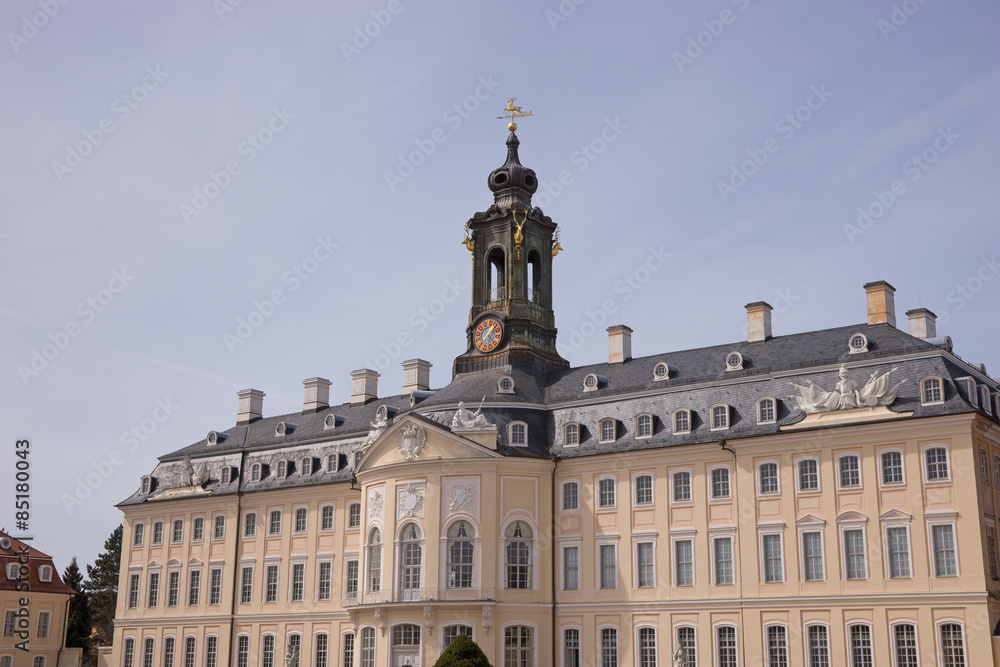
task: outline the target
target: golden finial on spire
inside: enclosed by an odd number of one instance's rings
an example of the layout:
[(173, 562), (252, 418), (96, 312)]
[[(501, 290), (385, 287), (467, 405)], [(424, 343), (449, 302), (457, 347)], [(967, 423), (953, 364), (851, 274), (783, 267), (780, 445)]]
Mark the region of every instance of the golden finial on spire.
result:
[[(496, 118), (500, 119), (515, 119), (513, 118), (533, 116), (533, 113), (529, 111), (527, 112), (523, 111), (521, 107), (513, 104), (518, 99), (515, 97), (509, 99), (507, 106), (503, 111), (503, 115)], [(516, 131), (517, 127), (517, 124), (511, 120), (507, 128), (512, 132)]]

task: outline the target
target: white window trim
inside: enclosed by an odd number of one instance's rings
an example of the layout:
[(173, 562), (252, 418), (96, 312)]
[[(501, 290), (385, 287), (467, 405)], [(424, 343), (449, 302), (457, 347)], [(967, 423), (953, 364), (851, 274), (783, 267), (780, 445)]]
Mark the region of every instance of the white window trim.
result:
[[(856, 451), (838, 453), (835, 457), (835, 469), (834, 471), (837, 491), (855, 491), (864, 489), (864, 479), (863, 475), (864, 471), (863, 458), (860, 452)], [(858, 461), (858, 472), (859, 484), (856, 486), (842, 486), (841, 481), (841, 459), (851, 456), (856, 457)]]
[[(442, 653), (445, 649), (444, 641), (445, 639), (445, 629), (449, 627), (468, 627), (472, 632), (468, 637), (474, 641), (475, 641), (475, 632), (477, 628), (472, 621), (458, 620), (460, 621), (447, 621), (441, 625), (438, 635), (439, 637), (439, 649)], [(342, 653), (340, 657), (342, 660)]]
[(941, 626), (947, 624), (955, 624), (960, 626), (962, 631), (963, 647), (965, 655), (965, 667), (969, 667), (969, 661), (970, 651), (968, 634), (965, 621), (957, 618), (945, 618), (936, 620), (934, 625), (935, 629), (935, 643), (937, 660), (937, 664), (941, 665), (944, 664), (943, 649), (941, 638)]
[[(880, 517), (884, 560), (883, 566), (885, 579), (890, 581), (901, 580), (910, 580), (914, 579), (913, 545), (911, 525), (912, 517), (901, 512), (889, 512)], [(904, 528), (906, 532), (908, 559), (909, 577), (891, 577), (890, 556), (888, 533), (888, 528)]]
[[(771, 396), (763, 396), (756, 401), (755, 406), (755, 413), (758, 425), (765, 424), (774, 424), (777, 422), (778, 408), (778, 403), (777, 399)], [(761, 420), (761, 403), (766, 400), (771, 400), (773, 405), (774, 418), (767, 420)]]
[[(326, 533), (335, 532), (336, 526), (336, 502), (332, 503), (325, 503), (319, 506), (317, 514), (317, 531)], [(331, 528), (322, 528), (323, 518), (323, 512), (326, 507), (331, 507), (333, 516)]]
[[(538, 667), (540, 649), (539, 642), (539, 630), (537, 624), (527, 621), (511, 621), (502, 625), (499, 630), (500, 654), (503, 655), (505, 648), (505, 640), (506, 630), (510, 627), (527, 627), (531, 629), (531, 641), (532, 667)], [(559, 643), (561, 647), (561, 640)]]
[[(732, 502), (733, 498), (733, 473), (731, 464), (718, 464), (710, 466), (706, 470), (706, 477), (708, 496), (709, 502)], [(713, 494), (713, 487), (712, 472), (717, 469), (724, 469), (728, 470), (728, 474), (729, 495), (716, 497)]]
[(314, 593), (313, 600), (326, 602), (320, 599), (320, 571), (322, 564), (326, 563), (330, 564), (330, 583), (329, 601), (334, 601), (334, 569), (335, 559), (333, 554), (324, 554), (323, 556), (317, 557), (315, 565), (315, 572)]
[[(224, 541), (226, 537), (226, 533), (228, 526), (228, 521), (224, 520), (226, 519), (226, 514), (212, 514), (212, 520), (210, 528), (212, 534), (211, 541)], [(215, 537), (215, 527), (216, 521), (218, 517), (223, 517), (223, 533), (221, 537)]]
[[(647, 622), (643, 622), (635, 627), (633, 640), (634, 654), (637, 665), (640, 658), (640, 630), (645, 629), (653, 629), (655, 634), (656, 642), (654, 649), (654, 664), (660, 665), (659, 657), (661, 653), (660, 646), (662, 640), (659, 626), (651, 624)], [(619, 666), (621, 667), (622, 663), (621, 656), (619, 656)], [(619, 647), (621, 647), (621, 640), (619, 636)]]
[[(607, 444), (615, 442), (618, 436), (617, 420), (613, 418), (607, 417), (599, 420), (598, 425), (598, 444)], [(604, 424), (609, 421), (612, 423), (612, 439), (608, 440), (604, 438)]]
[[(919, 384), (921, 405), (926, 406), (940, 405), (944, 403), (945, 389), (945, 384), (943, 378), (940, 376), (935, 376), (927, 376), (921, 379)], [(941, 395), (941, 399), (936, 401), (927, 401), (926, 396), (925, 383), (929, 380), (938, 380), (939, 384), (939, 391)]]
[[(756, 467), (756, 479), (757, 495), (760, 497), (773, 497), (781, 495), (782, 487), (781, 475), (782, 471), (782, 466), (780, 461), (776, 459), (768, 459), (757, 462)], [(761, 488), (761, 467), (766, 464), (772, 464), (776, 466), (778, 490), (764, 493)]]
[[(793, 460), (796, 488), (797, 494), (817, 494), (822, 492), (822, 470), (821, 459), (817, 456), (803, 456)], [(801, 483), (800, 462), (808, 460), (816, 461), (817, 473), (817, 488), (813, 489), (803, 489)]]
[[(906, 486), (907, 482), (907, 477), (906, 466), (907, 460), (905, 450), (899, 447), (889, 447), (875, 451), (876, 455), (878, 472), (878, 487), (899, 487)], [(903, 474), (903, 482), (884, 483), (883, 454), (895, 452), (900, 454)]]
[[(281, 535), (285, 526), (283, 508), (270, 508), (266, 510), (266, 517), (267, 523), (264, 535), (268, 537)], [(272, 523), (271, 518), (272, 512), (276, 511), (279, 513), (280, 518), (279, 523), (279, 532), (271, 532), (271, 526)]]
[(251, 466), (251, 470), (250, 481), (261, 481), (263, 478), (263, 465), (260, 463), (253, 463)]
[[(170, 522), (170, 529), (171, 533), (169, 543), (172, 544), (182, 544), (184, 540), (184, 533), (185, 525), (186, 521), (182, 518), (173, 518)], [(177, 521), (181, 521), (181, 534), (180, 539), (175, 539), (175, 525)]]
[(52, 581), (52, 577), (53, 567), (47, 564), (43, 564), (39, 567), (38, 572), (39, 580), (47, 583)]
[[(149, 534), (150, 544), (152, 546), (162, 546), (164, 540), (165, 522), (161, 520), (151, 522), (151, 530)], [(160, 540), (155, 542), (156, 528), (156, 524), (160, 523)]]
[[(868, 518), (857, 512), (850, 511), (843, 513), (837, 518), (841, 572), (841, 578), (843, 582), (872, 581), (870, 547), (867, 536), (867, 528)], [(847, 572), (846, 543), (844, 533), (850, 530), (861, 530), (865, 565), (865, 577), (861, 579), (848, 579)]]
[[(562, 440), (563, 447), (578, 447), (580, 444), (582, 433), (582, 428), (580, 422), (570, 421), (563, 424), (562, 433)], [(576, 443), (569, 443), (566, 437), (567, 428), (571, 426), (576, 426), (577, 432), (577, 439)]]
[[(671, 412), (671, 431), (673, 435), (691, 434), (693, 416), (691, 410), (687, 408), (680, 408)], [(687, 430), (679, 431), (676, 430), (676, 415), (681, 412), (687, 413), (687, 422), (688, 426)]]
[(616, 647), (617, 665), (622, 666), (621, 656), (622, 652), (622, 634), (620, 626), (608, 623), (603, 623), (596, 627), (595, 637), (596, 649), (594, 665), (598, 667), (601, 663), (602, 651), (602, 631), (606, 629), (615, 630), (616, 636)]
[[(650, 470), (642, 470), (633, 473), (631, 479), (632, 483), (631, 496), (632, 506), (637, 508), (654, 507), (656, 503), (656, 494), (655, 490), (656, 482), (656, 476), (654, 471)], [(638, 503), (636, 499), (637, 483), (637, 478), (647, 476), (651, 478), (651, 484), (650, 489), (652, 498), (649, 502), (642, 503)]]
[[(287, 574), (286, 601), (290, 603), (302, 603), (308, 600), (306, 596), (308, 572), (307, 569), (307, 556), (303, 555), (299, 556), (293, 556), (289, 558)], [(303, 569), (303, 594), (301, 600), (293, 600), (293, 574), (295, 565), (302, 565)], [(280, 590), (280, 578), (279, 580), (279, 592)], [(267, 591), (264, 591), (265, 596)], [(266, 580), (264, 584), (266, 587)]]
[[(248, 511), (243, 514), (240, 529), (240, 534), (243, 539), (256, 539), (257, 535), (261, 528), (259, 520), (259, 513), (256, 511)], [(254, 523), (254, 531), (253, 535), (246, 535), (246, 526), (247, 516), (251, 515), (251, 514), (255, 516)]]
[[(199, 543), (204, 541), (205, 537), (205, 516), (201, 515), (191, 516), (191, 543)], [(202, 519), (202, 538), (195, 538), (195, 529), (194, 531), (195, 524), (198, 519)]]
[(567, 667), (566, 660), (566, 654), (565, 635), (567, 630), (576, 630), (578, 633), (579, 644), (577, 648), (580, 658), (579, 663), (583, 664), (586, 662), (584, 658), (583, 644), (584, 634), (582, 626), (574, 624), (567, 624), (559, 627), (559, 632), (558, 643), (560, 650), (560, 663), (561, 667)]
[[(730, 428), (732, 416), (732, 408), (729, 404), (719, 403), (714, 405), (709, 409), (710, 431), (722, 431), (727, 430)], [(720, 427), (715, 427), (715, 409), (720, 407), (725, 408), (725, 425)]]
[[(341, 602), (350, 599), (356, 600), (364, 595), (364, 582), (363, 578), (364, 572), (362, 568), (365, 563), (360, 551), (344, 551), (340, 559), (342, 564), (341, 571), (341, 581), (340, 598)], [(353, 561), (357, 563), (358, 567), (355, 598), (348, 598), (348, 561)], [(332, 593), (331, 594), (331, 600), (335, 599)]]
[[(145, 546), (146, 540), (145, 522), (136, 522), (132, 524), (131, 545), (132, 548), (141, 548)], [(142, 535), (142, 540), (138, 543), (136, 543), (136, 527), (143, 526)], [(150, 532), (149, 540), (152, 544), (152, 535)]]
[[(709, 538), (709, 546), (710, 550), (709, 554), (710, 568), (710, 585), (715, 586), (735, 586), (738, 582), (738, 549), (736, 541), (736, 526), (720, 526), (708, 528)], [(717, 539), (727, 539), (731, 539), (732, 556), (733, 582), (726, 584), (717, 584), (716, 570), (715, 543)]]
[(742, 656), (740, 642), (740, 626), (730, 621), (725, 621), (713, 624), (712, 629), (713, 664), (719, 664), (719, 658), (718, 629), (722, 627), (729, 627), (734, 629), (734, 634), (736, 641), (735, 651), (737, 660), (738, 667)]
[[(655, 417), (650, 413), (641, 413), (635, 416), (634, 424), (636, 437), (634, 438), (644, 440), (652, 438), (655, 430)], [(650, 420), (650, 431), (648, 435), (639, 435), (639, 420), (643, 417), (648, 417)]]
[[(617, 590), (621, 588), (620, 583), (620, 576), (622, 571), (621, 564), (619, 544), (619, 535), (605, 535), (599, 534), (595, 536), (594, 543), (595, 571), (595, 591), (610, 590)], [(615, 566), (615, 586), (611, 588), (602, 588), (601, 583), (601, 565), (600, 552), (602, 546), (610, 546), (614, 548)], [(584, 553), (581, 550), (581, 562)]]
[(672, 650), (671, 657), (679, 648), (678, 630), (682, 628), (691, 628), (694, 632), (695, 641), (694, 642), (694, 646), (697, 658), (699, 645), (698, 626), (695, 624), (688, 621), (681, 621), (674, 624), (672, 630)]
[(350, 519), (351, 507), (355, 505), (359, 506), (359, 517), (360, 515), (361, 502), (348, 502), (345, 511), (345, 531), (359, 531), (363, 522), (363, 517), (361, 517), (357, 526), (350, 526)]
[[(669, 556), (671, 569), (670, 576), (670, 586), (674, 588), (695, 589), (698, 584), (698, 579), (697, 575), (698, 565), (696, 547), (696, 529), (692, 528), (684, 528), (670, 531), (670, 552)], [(676, 558), (676, 541), (690, 541), (692, 544), (692, 583), (689, 585), (677, 586), (678, 576)]]
[[(769, 653), (768, 634), (768, 629), (772, 627), (782, 627), (785, 631), (785, 651), (788, 664), (794, 664), (793, 657), (791, 632), (787, 623), (780, 621), (768, 621), (762, 627), (762, 645), (765, 655)], [(803, 637), (802, 640), (807, 643), (808, 641), (807, 637)], [(806, 651), (808, 655), (808, 648), (806, 645)]]
[[(573, 536), (568, 538), (559, 538), (559, 569), (560, 591), (566, 591), (572, 593), (578, 593), (583, 590), (582, 581), (580, 574), (583, 550), (582, 547), (582, 536)], [(575, 589), (566, 589), (565, 574), (565, 547), (575, 547), (578, 549), (577, 562), (577, 579), (578, 587)]]
[[(877, 650), (876, 637), (874, 629), (874, 625), (872, 621), (864, 619), (847, 620), (844, 625), (845, 634), (844, 636), (846, 644), (846, 656), (850, 656), (852, 647), (850, 629), (854, 626), (866, 626), (869, 631), (869, 637), (872, 643), (871, 649), (872, 661), (874, 666), (876, 660)], [(890, 652), (892, 652), (892, 648), (890, 645)]]
[[(930, 485), (945, 484), (950, 484), (953, 480), (953, 462), (951, 454), (950, 445), (943, 443), (933, 443), (920, 447), (920, 463), (922, 470), (923, 482)], [(929, 473), (926, 456), (928, 450), (937, 448), (941, 448), (945, 450), (946, 462), (948, 470), (948, 476), (945, 478), (931, 480), (927, 477)], [(974, 463), (978, 468), (978, 460)], [(976, 475), (978, 479), (978, 471)]]
[[(669, 476), (669, 481), (670, 505), (687, 505), (694, 503), (694, 493), (695, 479), (693, 470), (690, 468), (671, 468)], [(675, 500), (674, 474), (681, 472), (686, 472), (689, 476), (689, 488), (690, 498), (686, 500)]]
[[(895, 641), (895, 626), (900, 625), (910, 625), (914, 626), (914, 637), (916, 645), (917, 664), (922, 665), (922, 654), (920, 648), (920, 625), (917, 619), (901, 618), (893, 619), (889, 624), (889, 650), (892, 660), (893, 667), (897, 667), (897, 661), (896, 659), (897, 649)], [(943, 665), (943, 661), (937, 663)]]
[[(594, 505), (596, 511), (605, 511), (616, 510), (619, 505), (619, 500), (620, 492), (618, 479), (616, 475), (604, 474), (594, 479)], [(600, 505), (601, 501), (600, 482), (604, 480), (612, 480), (614, 484), (614, 504), (610, 505)]]
[(810, 647), (809, 642), (809, 628), (815, 626), (821, 627), (825, 628), (826, 632), (828, 655), (832, 658), (834, 637), (833, 637), (830, 623), (825, 620), (804, 620), (802, 626), (801, 644), (803, 649), (805, 659), (803, 665), (808, 664)]
[[(513, 447), (527, 447), (530, 445), (529, 430), (527, 423), (520, 421), (513, 421), (508, 424), (507, 429), (508, 444)], [(523, 444), (514, 444), (513, 439), (513, 431), (514, 427), (519, 425), (524, 427), (525, 441)]]
[[(644, 532), (634, 532), (631, 537), (632, 539), (632, 566), (633, 578), (632, 587), (635, 589), (656, 589), (658, 580), (658, 534), (656, 530)], [(639, 544), (652, 544), (653, 552), (653, 578), (654, 584), (651, 586), (639, 586), (639, 579), (638, 548)]]
[[(937, 512), (925, 512), (926, 529), (928, 552), (929, 575), (931, 579), (956, 579), (962, 576), (960, 542), (957, 527), (957, 512), (952, 510)], [(956, 574), (952, 575), (936, 575), (936, 562), (934, 556), (934, 543), (932, 531), (932, 527), (938, 525), (950, 525), (952, 529), (952, 534), (955, 547)], [(988, 577), (988, 564), (985, 570)]]
[[(534, 518), (522, 512), (518, 512), (508, 517), (503, 523), (498, 537), (499, 561), (501, 568), (503, 590), (525, 590), (538, 591), (540, 583), (540, 556), (541, 548), (538, 528), (535, 524)], [(531, 537), (526, 539), (530, 542), (531, 552), (530, 572), (531, 578), (530, 587), (526, 589), (512, 589), (506, 588), (507, 565), (506, 556), (506, 547), (508, 540), (515, 539), (506, 537), (507, 529), (513, 524), (520, 521), (529, 527), (532, 533)], [(526, 623), (513, 622), (508, 625), (525, 625)], [(581, 552), (581, 572), (582, 570), (582, 550)], [(536, 640), (537, 646), (537, 637), (533, 635)]]
[[(786, 556), (787, 550), (784, 539), (785, 524), (780, 522), (775, 524), (758, 524), (757, 528), (758, 532), (758, 542), (760, 570), (760, 575), (759, 579), (762, 586), (766, 586), (770, 584), (782, 584), (788, 581), (787, 559)], [(766, 581), (766, 565), (764, 545), (764, 536), (778, 535), (781, 551), (781, 579), (776, 581)]]
[[(797, 521), (797, 544), (799, 572), (799, 579), (804, 584), (811, 584), (824, 582), (828, 581), (828, 559), (826, 549), (826, 522), (811, 515)], [(820, 541), (822, 565), (822, 579), (805, 580), (805, 572), (804, 533), (820, 533), (821, 537)]]
[[(304, 505), (297, 505), (292, 507), (291, 518), (291, 533), (294, 535), (302, 535), (308, 533), (308, 525), (309, 507)], [(302, 530), (296, 530), (297, 516), (297, 512), (302, 509), (306, 510), (305, 528)]]
[[(579, 514), (581, 510), (583, 498), (583, 486), (580, 479), (563, 479), (559, 485), (559, 491), (558, 506), (561, 514)], [(577, 505), (575, 509), (564, 509), (564, 490), (565, 484), (574, 483), (577, 485)]]

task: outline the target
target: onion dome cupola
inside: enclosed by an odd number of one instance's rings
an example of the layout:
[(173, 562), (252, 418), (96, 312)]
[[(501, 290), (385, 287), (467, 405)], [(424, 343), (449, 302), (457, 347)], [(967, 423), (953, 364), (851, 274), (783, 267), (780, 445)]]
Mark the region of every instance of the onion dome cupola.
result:
[(491, 172), (488, 181), (488, 186), (494, 194), (494, 204), (503, 209), (519, 208), (526, 210), (531, 210), (531, 197), (536, 191), (538, 187), (538, 181), (534, 171), (522, 165), (519, 160), (518, 152), (519, 140), (512, 130), (506, 142), (507, 148), (507, 159), (503, 165)]

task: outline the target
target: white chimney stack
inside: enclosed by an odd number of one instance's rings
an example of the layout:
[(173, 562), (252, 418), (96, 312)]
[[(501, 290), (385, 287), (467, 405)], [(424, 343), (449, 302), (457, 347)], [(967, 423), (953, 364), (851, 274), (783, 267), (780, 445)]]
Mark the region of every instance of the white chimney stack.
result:
[(895, 288), (885, 281), (875, 281), (864, 285), (867, 297), (868, 324), (872, 325), (885, 323), (895, 328), (896, 324), (894, 305), (894, 296)]
[(351, 405), (363, 404), (369, 400), (377, 399), (377, 385), (380, 374), (374, 370), (366, 369), (362, 369), (351, 372), (352, 382)]
[(748, 332), (748, 342), (760, 342), (772, 337), (772, 331), (771, 318), (772, 306), (765, 302), (761, 301), (752, 303), (746, 305)]
[(614, 364), (624, 363), (623, 362), (632, 358), (631, 343), (631, 335), (634, 331), (627, 326), (619, 324), (609, 327), (607, 330), (609, 334), (609, 363)]
[(936, 325), (936, 315), (928, 309), (923, 308), (905, 311), (908, 318), (909, 332), (912, 336), (924, 339), (933, 338), (937, 338)]
[(430, 385), (429, 382), (429, 374), (432, 364), (428, 361), (417, 358), (402, 362), (404, 379), (403, 380), (402, 395), (406, 396), (411, 395), (414, 390), (428, 390)]
[(329, 393), (331, 382), (325, 378), (316, 377), (303, 380), (304, 390), (304, 396), (303, 413), (314, 413), (325, 408), (329, 407)]
[(246, 389), (238, 391), (238, 409), (237, 424), (247, 424), (262, 418), (262, 400), (265, 395), (264, 392), (254, 389)]

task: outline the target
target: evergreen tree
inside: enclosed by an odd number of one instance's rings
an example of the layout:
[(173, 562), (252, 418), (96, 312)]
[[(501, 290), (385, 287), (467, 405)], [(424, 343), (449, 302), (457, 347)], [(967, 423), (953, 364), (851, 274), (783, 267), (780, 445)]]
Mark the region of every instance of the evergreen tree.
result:
[(83, 589), (83, 576), (78, 566), (75, 555), (64, 571), (62, 578), (63, 582), (78, 592), (70, 601), (68, 614), (66, 643), (66, 647), (80, 647), (84, 649), (84, 664), (88, 663), (88, 653), (92, 647), (91, 636), (93, 632), (93, 626), (89, 604), (89, 596)]
[(89, 606), (94, 628), (93, 644), (97, 646), (111, 646), (114, 634), (114, 619), (116, 611), (119, 575), (122, 545), (123, 526), (119, 525), (104, 543), (105, 552), (100, 553), (93, 566), (87, 565), (88, 580), (84, 583), (84, 589), (90, 596)]
[(441, 655), (434, 667), (491, 667), (490, 663), (478, 645), (466, 635), (462, 634), (455, 639)]

